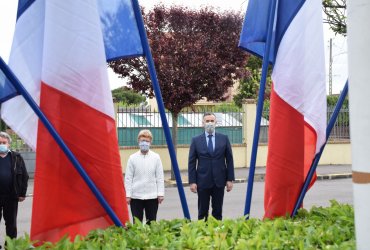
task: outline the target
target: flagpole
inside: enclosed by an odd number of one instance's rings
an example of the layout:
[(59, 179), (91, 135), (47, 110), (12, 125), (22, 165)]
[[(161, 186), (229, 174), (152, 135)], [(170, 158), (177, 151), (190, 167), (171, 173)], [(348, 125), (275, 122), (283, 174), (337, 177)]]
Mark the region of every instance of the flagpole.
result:
[(269, 7), (269, 18), (268, 23), (267, 36), (263, 58), (262, 73), (260, 82), (260, 86), (258, 98), (256, 118), (252, 149), (251, 156), (249, 173), (245, 205), (244, 214), (248, 218), (250, 214), (251, 201), (253, 188), (257, 153), (258, 145), (260, 130), (260, 126), (263, 108), (264, 95), (269, 63), (269, 58), (272, 39), (273, 31), (272, 33), (275, 16), (276, 4), (276, 0), (272, 0)]
[(172, 141), (168, 123), (166, 117), (165, 112), (165, 108), (163, 102), (154, 64), (147, 37), (141, 12), (140, 7), (137, 0), (132, 0), (132, 3), (140, 35), (142, 43), (144, 53), (146, 57), (148, 65), (150, 77), (152, 81), (153, 87), (157, 101), (159, 111), (169, 152), (173, 169), (175, 176), (178, 190), (184, 215), (185, 218), (190, 219), (190, 215), (185, 195), (184, 189), (182, 183), (181, 176), (178, 165), (175, 150)]
[(307, 175), (299, 196), (296, 202), (293, 210), (290, 217), (294, 217), (302, 203), (310, 183), (316, 170), (317, 166), (328, 140), (333, 127), (337, 119), (337, 117), (347, 94), (348, 92), (348, 79), (344, 87), (338, 100), (333, 113), (328, 124), (326, 131), (326, 140), (324, 144), (322, 146), (319, 152), (315, 157), (312, 163), (309, 171)]
[(27, 102), (54, 139), (71, 162), (77, 171), (86, 183), (97, 199), (102, 206), (105, 210), (116, 226), (120, 226), (123, 227), (123, 224), (110, 206), (107, 202), (102, 194), (88, 175), (84, 169), (60, 136), (36, 103), (11, 70), (6, 64), (0, 56), (0, 69), (2, 69), (7, 79), (9, 79), (15, 88), (24, 98)]

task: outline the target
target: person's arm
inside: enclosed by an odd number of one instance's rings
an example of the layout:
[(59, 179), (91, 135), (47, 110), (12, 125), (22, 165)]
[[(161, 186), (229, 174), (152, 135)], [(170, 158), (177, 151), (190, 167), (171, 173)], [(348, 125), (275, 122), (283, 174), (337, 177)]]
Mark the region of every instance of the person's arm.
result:
[(226, 188), (227, 192), (230, 192), (233, 188), (233, 181), (235, 180), (234, 167), (233, 156), (232, 152), (232, 148), (229, 140), (227, 136), (226, 137), (226, 144), (227, 142), (225, 156), (226, 160), (227, 172), (227, 179)]
[(196, 167), (197, 155), (196, 151), (195, 142), (195, 138), (192, 138), (191, 144), (190, 145), (188, 163), (188, 177), (190, 188), (191, 191), (195, 193), (197, 192), (197, 188)]
[(29, 176), (23, 159), (21, 155), (17, 155), (16, 158), (16, 163), (21, 170), (22, 172), (21, 186), (21, 190), (19, 190), (19, 195), (18, 199), (20, 202), (25, 200), (28, 186), (28, 182)]
[(157, 189), (158, 203), (161, 204), (164, 199), (165, 188), (164, 187), (164, 175), (163, 166), (160, 158), (158, 154), (158, 158), (156, 162), (156, 179)]
[(127, 204), (130, 205), (132, 193), (132, 186), (134, 171), (134, 165), (131, 158), (130, 156), (128, 161), (125, 173), (125, 181), (124, 186), (125, 184), (126, 198)]

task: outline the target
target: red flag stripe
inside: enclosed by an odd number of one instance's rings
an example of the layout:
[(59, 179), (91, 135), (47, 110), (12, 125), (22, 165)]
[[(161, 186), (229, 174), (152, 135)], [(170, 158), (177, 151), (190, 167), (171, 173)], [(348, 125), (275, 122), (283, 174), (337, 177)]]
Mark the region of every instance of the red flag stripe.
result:
[(279, 97), (272, 87), (271, 98), (271, 104), (269, 128), (269, 147), (266, 174), (265, 195), (264, 201), (265, 207), (265, 217), (269, 218), (273, 218), (277, 216), (283, 216), (287, 213), (290, 213), (293, 209), (297, 198), (315, 154), (316, 144), (316, 132), (309, 124), (304, 121), (303, 115)]
[[(90, 230), (97, 228), (104, 228), (112, 225), (112, 221), (108, 218), (105, 211), (73, 166), (43, 126), (39, 124), (37, 148), (35, 183), (32, 220), (31, 233), (31, 239), (52, 241), (57, 240), (68, 233), (72, 239), (78, 234), (86, 235)], [(94, 109), (82, 102), (42, 82), (40, 106), (73, 153), (77, 156), (79, 161), (117, 215), (124, 224), (129, 220), (127, 207), (123, 204), (125, 195), (119, 153), (117, 149), (118, 145), (114, 120), (109, 116)]]

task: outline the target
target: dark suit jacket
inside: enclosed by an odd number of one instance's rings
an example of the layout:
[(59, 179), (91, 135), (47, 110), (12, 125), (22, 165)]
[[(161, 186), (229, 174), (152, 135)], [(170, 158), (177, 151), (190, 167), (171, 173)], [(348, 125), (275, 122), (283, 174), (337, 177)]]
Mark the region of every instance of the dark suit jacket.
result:
[(231, 145), (227, 136), (219, 133), (215, 133), (215, 148), (212, 154), (209, 153), (207, 147), (207, 142), (205, 133), (201, 134), (201, 135), (193, 137), (190, 145), (188, 166), (189, 184), (196, 183), (199, 188), (211, 188), (215, 185), (218, 187), (225, 187), (227, 181), (234, 181), (234, 165)]

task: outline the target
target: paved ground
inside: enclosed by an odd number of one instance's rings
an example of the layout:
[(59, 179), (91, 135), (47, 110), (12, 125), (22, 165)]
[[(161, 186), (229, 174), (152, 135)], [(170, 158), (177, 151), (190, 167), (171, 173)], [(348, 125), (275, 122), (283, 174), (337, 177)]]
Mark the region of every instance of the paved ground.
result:
[[(319, 180), (331, 179), (352, 178), (352, 172), (351, 165), (319, 165), (316, 170), (318, 179)], [(249, 168), (236, 168), (235, 172), (236, 183), (246, 182), (248, 180), (249, 172)], [(255, 170), (255, 178), (254, 176), (255, 181), (264, 181), (266, 169), (265, 167), (257, 167)], [(165, 175), (166, 185), (167, 187), (172, 186), (176, 186), (176, 181), (171, 179), (171, 172), (166, 170)], [(187, 171), (181, 171), (181, 179), (184, 186), (188, 186), (188, 180)]]

